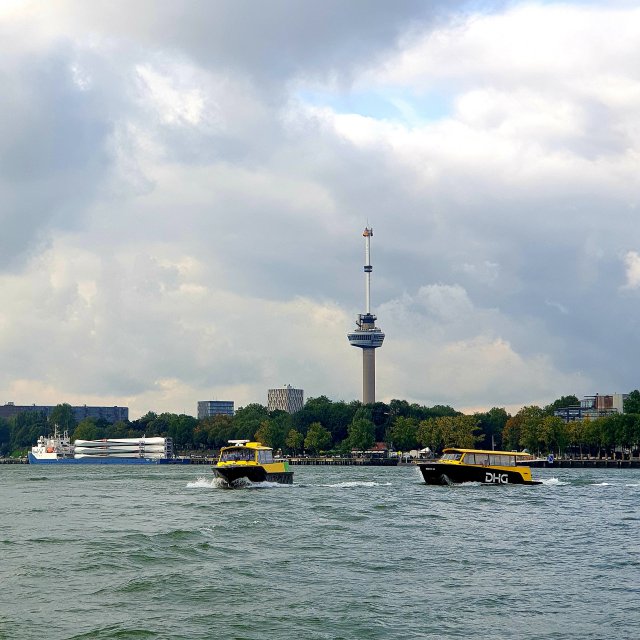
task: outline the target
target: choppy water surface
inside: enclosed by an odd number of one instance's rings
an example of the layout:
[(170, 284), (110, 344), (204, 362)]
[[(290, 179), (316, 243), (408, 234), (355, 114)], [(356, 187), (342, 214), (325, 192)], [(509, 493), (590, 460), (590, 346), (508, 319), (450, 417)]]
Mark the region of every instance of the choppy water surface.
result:
[(0, 469), (0, 639), (200, 638), (257, 640), (324, 639), (469, 638), (566, 639), (640, 638), (640, 470), (532, 470), (544, 485), (429, 487), (421, 483), (416, 467), (296, 467), (293, 486), (261, 485), (238, 490), (223, 490), (212, 481), (208, 467), (76, 467), (8, 466)]

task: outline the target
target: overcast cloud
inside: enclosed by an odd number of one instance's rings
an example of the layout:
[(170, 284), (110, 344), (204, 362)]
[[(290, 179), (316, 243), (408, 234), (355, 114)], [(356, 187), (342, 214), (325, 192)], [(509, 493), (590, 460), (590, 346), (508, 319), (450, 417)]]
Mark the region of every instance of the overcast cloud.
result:
[(362, 228), (373, 225), (373, 307), (388, 338), (377, 354), (377, 397), (451, 405), (462, 410), (547, 403), (562, 395), (626, 392), (639, 387), (640, 196), (640, 11), (634, 3), (550, 2), (221, 1), (35, 2), (10, 0), (0, 6), (0, 225), (0, 376), (1, 402), (126, 405), (133, 419), (150, 410), (195, 413), (197, 400), (216, 399), (266, 403), (267, 388), (289, 383), (312, 395), (349, 400), (361, 397), (361, 355), (345, 338), (364, 306)]

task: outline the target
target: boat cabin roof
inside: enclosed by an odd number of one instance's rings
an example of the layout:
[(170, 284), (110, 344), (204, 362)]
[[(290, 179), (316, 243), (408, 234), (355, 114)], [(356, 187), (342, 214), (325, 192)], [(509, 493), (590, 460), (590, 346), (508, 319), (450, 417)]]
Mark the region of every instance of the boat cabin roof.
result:
[(243, 441), (239, 441), (225, 447), (221, 447), (221, 451), (236, 449), (242, 449), (265, 450), (272, 450), (272, 448), (267, 446), (263, 445), (259, 442)]
[(443, 449), (443, 453), (478, 453), (482, 454), (505, 455), (528, 458), (531, 457), (531, 454), (526, 452), (504, 451), (494, 450), (486, 450), (474, 449), (458, 448), (448, 447)]

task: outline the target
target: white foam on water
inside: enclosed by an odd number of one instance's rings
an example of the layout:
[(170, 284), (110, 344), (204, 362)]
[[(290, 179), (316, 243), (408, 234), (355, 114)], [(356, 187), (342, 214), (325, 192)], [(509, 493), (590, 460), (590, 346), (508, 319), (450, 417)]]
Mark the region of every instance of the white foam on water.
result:
[(332, 488), (342, 488), (365, 487), (391, 486), (391, 482), (384, 483), (380, 483), (373, 481), (348, 481), (332, 484), (320, 485), (320, 486)]
[(593, 486), (612, 486), (611, 483), (603, 482), (599, 483), (593, 483), (592, 487)]
[(253, 489), (270, 489), (289, 488), (293, 487), (293, 484), (286, 484), (282, 483), (265, 481), (256, 483), (253, 483), (248, 481), (247, 484), (243, 485), (244, 488)]
[(568, 482), (562, 481), (555, 477), (554, 477), (546, 479), (542, 479), (541, 482), (543, 485), (550, 486), (565, 486), (569, 484)]
[(199, 477), (196, 481), (188, 482), (187, 484), (187, 488), (203, 488), (207, 489), (218, 488), (222, 485), (219, 478)]

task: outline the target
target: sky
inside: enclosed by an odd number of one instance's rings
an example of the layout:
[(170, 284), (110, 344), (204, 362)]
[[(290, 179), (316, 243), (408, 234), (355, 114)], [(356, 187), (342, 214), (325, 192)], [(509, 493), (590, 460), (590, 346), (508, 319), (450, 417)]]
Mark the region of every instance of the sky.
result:
[(426, 405), (447, 404), (464, 411), (549, 403), (561, 396), (625, 393), (639, 387), (640, 227), (640, 9), (635, 2), (341, 0), (85, 1), (3, 0), (0, 15), (0, 403), (128, 406), (132, 420), (150, 411), (196, 414), (197, 400), (234, 399), (236, 407), (267, 402), (267, 389), (288, 384), (336, 400), (362, 399), (361, 350), (349, 346), (346, 335), (364, 309), (364, 226), (372, 226), (372, 308), (387, 339), (377, 354), (377, 400), (404, 399)]

